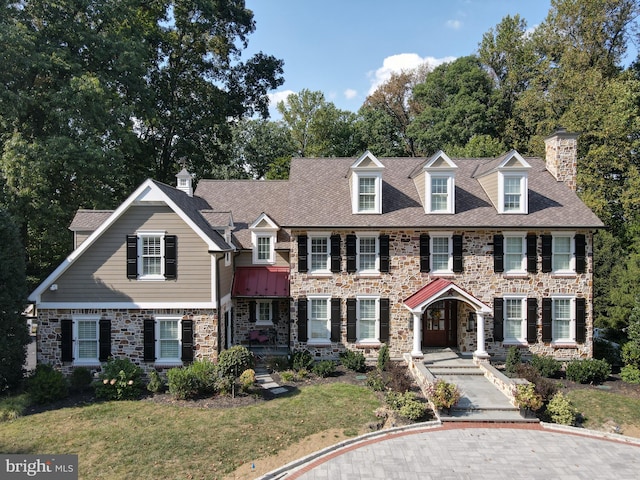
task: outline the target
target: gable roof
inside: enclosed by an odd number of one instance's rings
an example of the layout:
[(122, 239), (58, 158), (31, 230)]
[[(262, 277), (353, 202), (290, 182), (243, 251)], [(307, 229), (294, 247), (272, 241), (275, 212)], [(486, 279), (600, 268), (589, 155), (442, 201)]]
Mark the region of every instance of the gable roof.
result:
[(104, 223), (113, 212), (113, 210), (97, 210), (79, 209), (76, 213), (69, 227), (70, 230), (75, 232), (82, 231), (94, 231)]

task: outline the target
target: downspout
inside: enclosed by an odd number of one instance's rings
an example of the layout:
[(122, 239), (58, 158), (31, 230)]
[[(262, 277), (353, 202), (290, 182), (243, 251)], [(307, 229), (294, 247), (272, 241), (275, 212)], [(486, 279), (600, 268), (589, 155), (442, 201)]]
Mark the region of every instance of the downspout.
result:
[(221, 311), (220, 284), (220, 269), (219, 264), (220, 260), (224, 258), (224, 251), (221, 255), (215, 254), (216, 258), (216, 278), (215, 280), (216, 284), (215, 289), (216, 287), (216, 300), (218, 321), (217, 336), (217, 351), (218, 357), (222, 350), (221, 345), (221, 338), (222, 340), (221, 331), (221, 322), (222, 318)]

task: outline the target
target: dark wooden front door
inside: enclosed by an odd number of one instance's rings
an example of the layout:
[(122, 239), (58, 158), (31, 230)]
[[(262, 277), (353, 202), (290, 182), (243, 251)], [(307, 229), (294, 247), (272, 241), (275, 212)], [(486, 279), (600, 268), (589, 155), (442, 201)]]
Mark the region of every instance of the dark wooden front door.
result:
[(443, 300), (435, 303), (428, 307), (423, 316), (423, 334), (422, 345), (425, 347), (457, 347), (457, 302), (454, 300)]

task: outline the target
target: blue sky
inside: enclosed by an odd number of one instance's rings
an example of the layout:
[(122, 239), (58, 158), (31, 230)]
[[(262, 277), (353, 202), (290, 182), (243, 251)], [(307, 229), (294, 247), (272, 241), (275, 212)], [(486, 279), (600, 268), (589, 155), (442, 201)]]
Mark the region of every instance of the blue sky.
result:
[(484, 33), (499, 23), (505, 16), (518, 14), (525, 19), (529, 28), (535, 27), (545, 19), (550, 7), (550, 0), (246, 0), (246, 6), (254, 12), (256, 30), (249, 38), (248, 55), (261, 51), (284, 60), (284, 85), (271, 95), (273, 104), (303, 89), (323, 92), (326, 100), (334, 103), (338, 109), (357, 111), (371, 91), (394, 71), (415, 67), (418, 63), (428, 61), (434, 66), (459, 57), (475, 53)]

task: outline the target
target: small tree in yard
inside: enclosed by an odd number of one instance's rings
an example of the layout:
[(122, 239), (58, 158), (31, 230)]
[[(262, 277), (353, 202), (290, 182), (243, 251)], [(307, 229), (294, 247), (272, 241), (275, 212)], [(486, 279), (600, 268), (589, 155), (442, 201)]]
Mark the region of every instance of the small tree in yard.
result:
[(0, 210), (0, 256), (0, 321), (0, 393), (18, 386), (23, 378), (23, 368), (26, 357), (26, 347), (29, 341), (29, 335), (27, 330), (26, 321), (22, 314), (26, 301), (27, 292), (24, 255), (24, 250), (19, 240), (18, 231), (8, 215), (4, 210)]
[(622, 359), (624, 366), (621, 371), (621, 377), (625, 382), (632, 383), (640, 383), (640, 299), (636, 298), (635, 304), (629, 317), (629, 323), (627, 331), (628, 338), (628, 342), (623, 345), (621, 353)]

